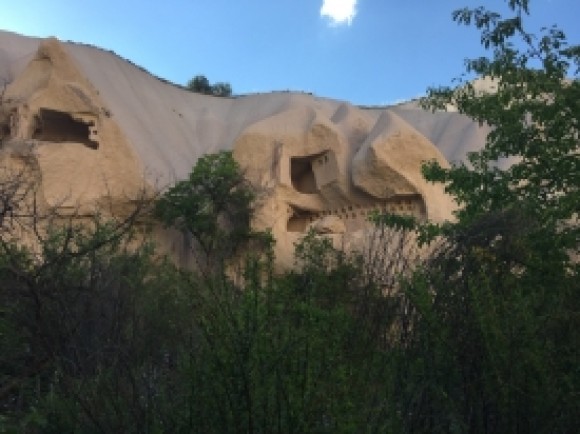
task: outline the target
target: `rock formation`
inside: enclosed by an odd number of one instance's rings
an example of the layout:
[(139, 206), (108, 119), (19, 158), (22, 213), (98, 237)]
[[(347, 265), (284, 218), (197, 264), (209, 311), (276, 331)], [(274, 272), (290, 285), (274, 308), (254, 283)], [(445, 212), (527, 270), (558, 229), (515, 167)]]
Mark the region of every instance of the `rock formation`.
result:
[[(276, 93), (223, 98), (194, 94), (157, 78), (114, 54), (94, 47), (60, 42), (55, 39), (40, 40), (0, 31), (0, 84), (4, 83), (0, 114), (0, 131), (4, 158), (13, 160), (25, 152), (37, 168), (41, 186), (39, 193), (45, 206), (90, 210), (106, 199), (122, 205), (144, 188), (161, 189), (186, 176), (201, 154), (230, 149), (259, 195), (253, 225), (259, 229), (270, 229), (277, 241), (276, 254), (280, 265), (291, 265), (293, 245), (309, 228), (332, 237), (338, 243), (344, 243), (351, 235), (368, 227), (368, 215), (374, 210), (410, 214), (419, 218), (441, 221), (452, 217), (453, 204), (440, 185), (427, 184), (420, 172), (422, 162), (435, 159), (442, 164), (463, 158), (467, 151), (481, 145), (485, 132), (457, 113), (426, 113), (411, 103), (385, 109), (362, 109), (347, 103), (298, 93)], [(187, 251), (176, 234), (158, 231), (158, 238), (163, 248), (184, 265), (189, 261)]]

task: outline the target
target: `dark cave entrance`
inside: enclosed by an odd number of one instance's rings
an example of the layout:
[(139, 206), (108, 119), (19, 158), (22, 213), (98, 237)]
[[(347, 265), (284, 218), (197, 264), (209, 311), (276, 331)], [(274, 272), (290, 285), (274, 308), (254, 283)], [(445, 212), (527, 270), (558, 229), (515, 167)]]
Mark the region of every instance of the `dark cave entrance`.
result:
[(321, 154), (301, 157), (290, 157), (290, 172), (292, 185), (297, 192), (308, 194), (314, 194), (318, 192), (318, 188), (312, 166), (315, 160), (320, 157)]
[(75, 119), (67, 113), (49, 109), (40, 109), (38, 116), (38, 122), (32, 138), (38, 140), (59, 143), (68, 142), (81, 143), (93, 149), (98, 149), (98, 142), (90, 139), (92, 126), (94, 129), (94, 122), (85, 122)]

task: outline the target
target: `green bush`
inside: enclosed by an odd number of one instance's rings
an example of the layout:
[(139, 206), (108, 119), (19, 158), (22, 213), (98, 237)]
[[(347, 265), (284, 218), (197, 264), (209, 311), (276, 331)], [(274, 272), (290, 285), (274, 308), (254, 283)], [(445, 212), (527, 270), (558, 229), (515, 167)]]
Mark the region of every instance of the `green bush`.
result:
[(192, 92), (221, 97), (230, 97), (232, 94), (232, 89), (230, 84), (225, 82), (218, 82), (212, 85), (206, 77), (202, 75), (198, 75), (187, 82), (186, 88)]

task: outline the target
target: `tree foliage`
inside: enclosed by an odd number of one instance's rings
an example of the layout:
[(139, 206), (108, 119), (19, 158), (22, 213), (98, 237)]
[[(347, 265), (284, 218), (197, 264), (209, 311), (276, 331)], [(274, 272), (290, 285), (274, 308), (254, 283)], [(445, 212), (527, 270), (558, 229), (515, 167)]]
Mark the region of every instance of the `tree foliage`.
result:
[(211, 94), (212, 90), (211, 85), (209, 81), (204, 75), (198, 75), (193, 78), (187, 83), (187, 88), (193, 92), (205, 94)]
[(456, 223), (424, 227), (424, 234), (439, 235), (439, 247), (427, 265), (405, 283), (405, 296), (410, 306), (408, 322), (400, 331), (409, 337), (403, 350), (396, 388), (404, 432), (459, 432), (482, 433), (507, 432), (570, 432), (580, 422), (575, 402), (580, 385), (580, 373), (573, 362), (580, 353), (580, 340), (574, 330), (580, 326), (580, 289), (578, 276), (579, 146), (579, 47), (568, 45), (564, 33), (553, 26), (538, 37), (526, 32), (524, 25), (528, 10), (528, 1), (508, 0), (513, 15), (507, 18), (484, 8), (456, 10), (454, 20), (480, 29), (482, 46), (492, 51), (490, 56), (466, 61), (467, 72), (491, 81), (498, 89), (484, 93), (471, 81), (454, 88), (431, 89), (424, 105), (437, 110), (451, 104), (476, 121), (492, 127), (483, 149), (469, 154), (469, 161), (445, 169), (434, 162), (423, 169), (427, 180), (441, 182), (459, 204)]
[(212, 85), (207, 78), (203, 75), (198, 75), (193, 78), (189, 80), (186, 87), (192, 92), (221, 97), (230, 97), (232, 94), (232, 89), (230, 84), (225, 82), (217, 82)]
[(196, 163), (188, 179), (178, 182), (160, 197), (155, 207), (155, 214), (165, 225), (176, 227), (192, 235), (195, 241), (194, 249), (201, 250), (202, 256), (200, 265), (206, 269), (222, 263), (225, 259), (234, 255), (240, 246), (252, 238), (250, 223), (254, 193), (241, 171), (231, 152), (223, 151), (216, 154), (203, 155)]
[[(381, 401), (383, 373), (389, 370), (385, 355), (371, 339), (366, 340), (367, 318), (355, 306), (372, 304), (371, 297), (381, 298), (379, 294), (363, 290), (359, 270), (328, 243), (310, 234), (298, 247), (297, 260), (305, 267), (295, 273), (273, 276), (267, 262), (251, 261), (247, 264), (244, 288), (237, 288), (230, 282), (216, 282), (210, 287), (200, 288), (199, 309), (196, 321), (200, 336), (196, 358), (191, 364), (191, 378), (195, 383), (195, 390), (211, 392), (206, 395), (200, 393), (193, 397), (196, 423), (200, 432), (357, 432), (370, 427), (381, 431), (387, 418), (373, 413), (374, 401)], [(373, 382), (374, 390), (368, 389), (369, 381)]]
[(485, 213), (510, 207), (525, 207), (527, 213), (532, 214), (546, 226), (560, 229), (555, 233), (568, 248), (578, 248), (578, 225), (580, 170), (580, 46), (569, 44), (563, 31), (555, 27), (546, 28), (540, 36), (529, 34), (524, 27), (529, 2), (512, 0), (507, 3), (515, 15), (506, 18), (484, 8), (458, 10), (453, 15), (456, 22), (467, 25), (472, 24), (481, 31), (481, 41), (485, 48), (492, 50), (492, 56), (466, 60), (466, 68), (469, 75), (491, 80), (496, 90), (482, 93), (472, 80), (457, 88), (432, 88), (424, 102), (425, 107), (436, 109), (452, 103), (462, 113), (480, 123), (492, 127), (483, 149), (470, 154), (468, 164), (461, 163), (446, 170), (434, 162), (425, 167), (425, 174), (428, 180), (446, 183), (446, 190), (456, 198), (459, 205), (458, 217), (461, 222), (467, 222)]
[(217, 82), (212, 86), (211, 93), (212, 95), (220, 97), (228, 97), (232, 95), (232, 88), (230, 84), (225, 82)]
[[(153, 212), (164, 223), (192, 236), (205, 266), (200, 271), (175, 269), (146, 239), (133, 237), (141, 208), (124, 219), (97, 217), (83, 223), (54, 213), (41, 214), (34, 199), (36, 183), (25, 171), (0, 175), (0, 431), (11, 433), (225, 433), (350, 433), (354, 432), (447, 433), (575, 432), (580, 424), (578, 408), (580, 341), (580, 304), (577, 254), (578, 122), (577, 48), (566, 45), (562, 32), (550, 28), (540, 39), (526, 33), (522, 24), (529, 8), (526, 0), (507, 0), (514, 17), (505, 18), (484, 9), (463, 9), (453, 15), (458, 22), (475, 24), (482, 32), (482, 43), (493, 51), (490, 58), (468, 61), (468, 71), (495, 78), (498, 92), (481, 94), (469, 82), (456, 89), (433, 89), (428, 102), (434, 108), (453, 102), (461, 112), (493, 127), (484, 149), (471, 155), (468, 163), (446, 169), (430, 163), (425, 171), (429, 179), (443, 183), (461, 206), (457, 222), (424, 230), (429, 236), (439, 235), (428, 260), (420, 261), (412, 244), (414, 221), (404, 218), (377, 215), (378, 235), (362, 257), (335, 250), (331, 240), (309, 232), (295, 246), (296, 269), (275, 275), (270, 239), (263, 237), (241, 257), (238, 277), (227, 272), (224, 262), (257, 236), (249, 229), (254, 195), (229, 151), (201, 157), (189, 176), (162, 194)], [(22, 230), (37, 237), (34, 246), (22, 243)], [(496, 164), (506, 157), (511, 165)], [(526, 44), (512, 42), (518, 36)]]
[[(90, 433), (195, 432), (328, 432), (391, 431), (395, 425), (388, 385), (393, 378), (386, 339), (397, 305), (384, 298), (381, 289), (364, 275), (361, 261), (334, 249), (329, 240), (310, 234), (296, 247), (297, 270), (279, 275), (273, 274), (273, 258), (268, 242), (245, 257), (239, 278), (231, 279), (222, 267), (212, 268), (210, 276), (177, 269), (156, 255), (149, 244), (139, 245), (131, 236), (135, 221), (94, 219), (89, 225), (52, 219), (36, 249), (20, 246), (12, 236), (13, 221), (4, 217), (0, 241), (0, 368), (0, 432), (86, 432)], [(159, 204), (167, 221), (197, 233), (201, 239), (227, 242), (232, 227), (210, 225), (207, 213), (210, 208), (226, 221), (233, 194), (247, 212), (250, 197), (229, 152), (201, 158), (190, 177), (174, 194), (162, 197), (173, 201)], [(3, 190), (6, 213), (26, 214), (26, 206), (15, 206), (25, 195), (14, 194), (20, 181), (16, 179)]]
[[(0, 432), (146, 432), (155, 413), (160, 390), (170, 384), (168, 367), (158, 362), (173, 351), (172, 345), (180, 333), (174, 322), (166, 321), (159, 313), (170, 311), (177, 319), (180, 313), (170, 305), (180, 298), (176, 275), (170, 265), (155, 261), (151, 248), (132, 237), (136, 222), (146, 208), (140, 200), (133, 211), (121, 218), (95, 216), (91, 219), (60, 215), (57, 209), (42, 211), (37, 207), (34, 177), (25, 169), (19, 172), (4, 171), (0, 184), (0, 351)], [(23, 234), (33, 239), (27, 244), (20, 238)]]

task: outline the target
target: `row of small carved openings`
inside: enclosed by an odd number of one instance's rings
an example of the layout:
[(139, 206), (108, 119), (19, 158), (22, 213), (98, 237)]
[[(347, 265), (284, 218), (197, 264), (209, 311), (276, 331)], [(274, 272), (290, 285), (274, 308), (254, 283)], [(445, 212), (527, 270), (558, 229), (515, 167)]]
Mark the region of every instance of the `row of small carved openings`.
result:
[(403, 213), (408, 212), (413, 213), (418, 211), (417, 202), (414, 203), (409, 200), (393, 203), (384, 203), (380, 206), (376, 205), (369, 207), (362, 207), (358, 205), (353, 206), (351, 205), (347, 207), (336, 210), (326, 210), (310, 216), (308, 221), (312, 221), (326, 216), (335, 215), (346, 219), (353, 218), (370, 216), (373, 212), (380, 213), (392, 212)]

